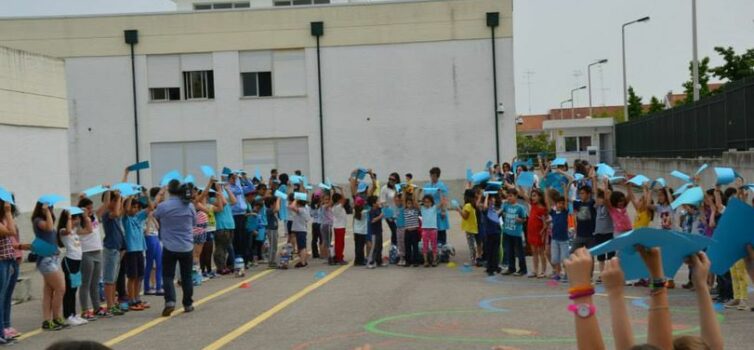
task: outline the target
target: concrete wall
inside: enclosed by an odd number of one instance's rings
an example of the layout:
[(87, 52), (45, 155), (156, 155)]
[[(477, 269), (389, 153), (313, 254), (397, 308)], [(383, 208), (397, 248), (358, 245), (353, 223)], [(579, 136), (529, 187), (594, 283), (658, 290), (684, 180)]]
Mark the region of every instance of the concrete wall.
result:
[(64, 75), (64, 66), (62, 60), (0, 46), (0, 124), (12, 125), (68, 128), (68, 117), (66, 111), (66, 95)]
[(702, 176), (702, 182), (705, 187), (709, 187), (714, 186), (716, 179), (715, 174), (711, 167), (733, 167), (744, 179), (745, 183), (750, 183), (754, 182), (754, 152), (749, 151), (745, 152), (724, 152), (721, 158), (697, 158), (693, 159), (683, 158), (632, 158), (622, 157), (618, 158), (618, 162), (621, 168), (625, 170), (628, 174), (642, 174), (653, 179), (659, 177), (664, 177), (673, 188), (680, 186), (682, 182), (671, 176), (670, 171), (677, 170), (692, 176), (702, 164), (708, 163), (710, 168), (705, 171)]
[(490, 31), (485, 22), (485, 12), (500, 12), (500, 26), (496, 31), (496, 37), (512, 37), (512, 0), (445, 0), (439, 1), (375, 2), (322, 6), (302, 6), (241, 10), (69, 17), (0, 19), (0, 45), (58, 57), (79, 57), (127, 55), (130, 49), (124, 42), (124, 29), (139, 29), (140, 40), (135, 49), (137, 54), (159, 54), (237, 50), (258, 50), (315, 47), (315, 39), (310, 32), (310, 21), (324, 21), (325, 33), (321, 40), (322, 46), (376, 45), (402, 43), (490, 38)]
[(38, 197), (43, 194), (55, 193), (66, 197), (70, 193), (69, 186), (68, 146), (67, 137), (68, 120), (63, 60), (0, 47), (0, 136), (6, 151), (2, 166), (0, 166), (0, 185), (15, 194), (17, 207), (22, 211), (28, 211), (32, 209)]
[[(326, 168), (327, 176), (337, 182), (344, 181), (355, 166), (373, 167), (382, 178), (392, 171), (415, 173), (417, 181), (428, 178), (428, 168), (440, 165), (445, 179), (463, 179), (466, 167), (478, 168), (488, 159), (494, 159), (494, 126), (491, 66), (491, 46), (488, 40), (455, 40), (426, 43), (329, 47), (321, 49), (322, 69)], [(140, 154), (142, 159), (150, 159), (150, 144), (156, 142), (197, 141), (216, 141), (218, 166), (242, 167), (242, 140), (251, 139), (307, 136), (309, 141), (309, 169), (304, 169), (313, 182), (318, 182), (320, 172), (316, 50), (309, 48), (305, 50), (305, 68), (306, 93), (301, 96), (286, 97), (242, 98), (240, 88), (239, 56), (237, 51), (212, 52), (215, 83), (215, 100), (149, 102), (147, 82), (147, 55), (136, 55), (136, 77), (140, 132)], [(66, 71), (72, 120), (70, 137), (71, 147), (72, 190), (77, 191), (104, 182), (113, 182), (120, 178), (123, 167), (135, 160), (130, 68), (130, 59), (126, 56), (109, 57), (79, 57), (66, 59)], [(498, 93), (507, 110), (500, 122), (501, 140), (501, 158), (510, 160), (515, 154), (515, 114), (512, 38), (497, 39)], [(149, 170), (141, 173), (145, 184), (151, 183), (152, 175)]]

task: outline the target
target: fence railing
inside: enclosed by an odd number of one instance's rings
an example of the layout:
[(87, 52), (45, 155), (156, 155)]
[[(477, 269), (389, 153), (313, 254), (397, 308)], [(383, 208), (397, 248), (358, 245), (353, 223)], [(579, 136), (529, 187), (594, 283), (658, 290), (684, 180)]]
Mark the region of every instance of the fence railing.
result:
[(731, 149), (740, 150), (747, 150), (754, 147), (754, 77), (750, 77), (738, 82), (725, 85), (724, 91), (696, 102), (666, 110), (616, 125), (616, 144), (618, 157), (719, 157), (723, 152)]

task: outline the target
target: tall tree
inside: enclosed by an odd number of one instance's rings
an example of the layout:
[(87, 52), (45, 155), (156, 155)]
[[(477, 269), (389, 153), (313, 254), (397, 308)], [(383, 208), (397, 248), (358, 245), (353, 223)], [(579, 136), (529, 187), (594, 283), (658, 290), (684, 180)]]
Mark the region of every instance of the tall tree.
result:
[(665, 109), (665, 105), (658, 98), (654, 96), (652, 96), (650, 100), (650, 106), (649, 104), (648, 114), (656, 113), (664, 110)]
[(745, 77), (754, 75), (754, 49), (749, 49), (744, 53), (737, 55), (732, 47), (722, 48), (724, 47), (715, 47), (714, 50), (724, 59), (724, 64), (709, 70), (715, 76), (721, 80), (727, 80), (731, 82), (737, 81)]
[(628, 91), (628, 121), (642, 116), (643, 112), (642, 99), (643, 98), (635, 94), (633, 87), (629, 86)]
[[(700, 89), (699, 94), (700, 98), (702, 98), (710, 95), (708, 84), (710, 79), (710, 73), (709, 64), (710, 60), (709, 57), (703, 57), (699, 62), (699, 83)], [(693, 102), (693, 61), (689, 61), (689, 80), (683, 83), (684, 91), (686, 96), (682, 104)]]

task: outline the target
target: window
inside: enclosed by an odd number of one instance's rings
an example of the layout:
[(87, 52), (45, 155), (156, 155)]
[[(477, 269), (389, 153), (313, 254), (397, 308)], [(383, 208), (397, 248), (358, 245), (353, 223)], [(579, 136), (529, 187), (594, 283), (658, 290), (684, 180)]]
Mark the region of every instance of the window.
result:
[(243, 96), (248, 97), (261, 96), (272, 96), (272, 85), (271, 72), (248, 72), (246, 73), (241, 73), (243, 93)]
[(180, 89), (176, 87), (174, 88), (149, 88), (150, 94), (150, 101), (169, 101), (180, 100)]
[(191, 71), (183, 72), (184, 82), (184, 96), (186, 100), (195, 99), (214, 99), (213, 70), (208, 70), (206, 71)]
[(299, 6), (303, 5), (324, 4), (330, 4), (330, 0), (275, 0), (274, 2), (274, 6)]
[(243, 168), (251, 171), (258, 169), (264, 174), (269, 174), (270, 169), (278, 169), (281, 173), (284, 172), (292, 173), (295, 169), (301, 169), (305, 173), (309, 173), (309, 150), (307, 137), (294, 137), (290, 138), (258, 139), (247, 139), (242, 141)]
[(159, 184), (163, 175), (172, 170), (177, 170), (183, 174), (198, 174), (201, 165), (208, 165), (214, 168), (217, 166), (217, 147), (215, 141), (205, 141), (172, 142), (163, 142), (151, 143), (150, 158), (152, 165), (151, 171), (153, 184)]
[(565, 137), (565, 151), (568, 152), (574, 152), (578, 150), (578, 138), (576, 137)]
[(591, 136), (582, 136), (580, 137), (579, 138), (579, 148), (578, 146), (579, 151), (587, 151), (587, 147), (591, 146)]
[(249, 8), (251, 3), (247, 1), (245, 2), (227, 2), (206, 4), (194, 4), (194, 10), (216, 10), (236, 8)]

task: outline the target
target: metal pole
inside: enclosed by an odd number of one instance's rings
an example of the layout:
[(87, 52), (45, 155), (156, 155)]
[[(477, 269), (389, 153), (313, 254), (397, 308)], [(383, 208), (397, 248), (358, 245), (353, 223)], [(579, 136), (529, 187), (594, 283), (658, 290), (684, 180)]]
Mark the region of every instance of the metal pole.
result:
[(627, 93), (626, 63), (625, 42), (625, 27), (630, 24), (634, 22), (630, 22), (622, 25), (622, 65), (623, 87), (623, 93), (624, 115), (624, 122), (629, 120), (628, 116)]
[(692, 59), (693, 101), (698, 101), (700, 97), (699, 74), (699, 66), (697, 46), (697, 27), (696, 4), (696, 0), (692, 0)]
[(495, 26), (490, 26), (491, 30), (492, 63), (493, 85), (493, 90), (494, 100), (493, 111), (495, 119), (495, 137), (496, 159), (496, 163), (500, 165), (500, 157), (499, 134), (499, 114), (497, 110), (498, 103), (497, 90), (496, 58), (495, 37)]
[(325, 156), (324, 149), (323, 116), (322, 93), (322, 80), (321, 75), (320, 52), (320, 37), (316, 35), (317, 70), (318, 80), (318, 90), (319, 112), (320, 141), (321, 163), (321, 178), (324, 183), (326, 178), (325, 173)]
[(571, 92), (571, 118), (573, 121), (575, 114), (574, 108), (575, 110), (574, 101), (574, 93), (575, 89), (572, 89)]
[[(132, 69), (132, 82), (133, 104), (134, 123), (135, 139), (135, 151), (136, 163), (140, 163), (139, 142), (139, 132), (138, 121), (137, 100), (136, 90), (135, 73), (135, 64), (134, 43), (130, 43), (131, 71)], [(140, 172), (138, 169), (136, 172), (136, 183), (140, 185)]]
[(593, 117), (592, 100), (592, 93), (591, 72), (591, 66), (595, 63), (588, 65), (588, 93), (589, 113), (589, 117)]

